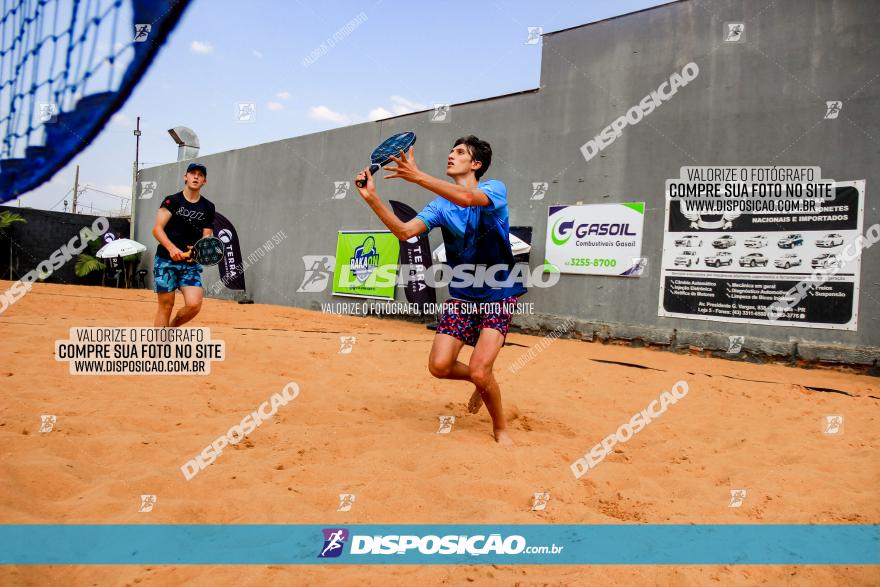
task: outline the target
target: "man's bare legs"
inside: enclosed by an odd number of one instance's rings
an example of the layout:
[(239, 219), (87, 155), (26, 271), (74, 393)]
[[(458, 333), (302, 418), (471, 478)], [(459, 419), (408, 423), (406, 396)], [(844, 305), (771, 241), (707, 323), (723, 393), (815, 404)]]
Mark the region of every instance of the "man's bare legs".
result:
[[(443, 334), (436, 334), (429, 358), (429, 370), (434, 377), (470, 381), (470, 367), (457, 360), (458, 355), (465, 343), (449, 335)], [(476, 385), (474, 390), (468, 402), (467, 408), (470, 413), (476, 414), (483, 404), (482, 391)]]
[(203, 288), (196, 286), (186, 286), (180, 288), (184, 298), (184, 305), (177, 313), (172, 320), (171, 315), (173, 311), (175, 297), (175, 292), (158, 293), (158, 307), (154, 322), (154, 327), (178, 327), (192, 320), (200, 312), (203, 296)]
[(429, 357), (429, 371), (434, 377), (461, 380), (470, 380), (469, 367), (456, 359), (465, 343), (452, 336), (439, 333), (435, 335)]
[(183, 286), (179, 288), (183, 295), (185, 305), (178, 311), (176, 315), (170, 322), (169, 326), (174, 327), (179, 327), (193, 319), (199, 312), (201, 308), (203, 296), (203, 291), (202, 287), (196, 286)]
[(471, 381), (476, 385), (489, 412), (493, 422), (493, 431), (496, 441), (503, 446), (512, 446), (513, 442), (506, 429), (506, 420), (503, 412), (500, 387), (494, 377), (493, 369), (495, 360), (504, 343), (504, 335), (498, 331), (490, 328), (482, 328), (477, 344), (471, 357), (469, 365)]
[[(476, 387), (474, 394), (485, 402), (493, 421), (493, 430), (496, 440), (501, 444), (506, 446), (514, 444), (506, 431), (506, 423), (503, 413), (499, 388), (492, 372), (495, 360), (504, 342), (504, 336), (499, 332), (492, 329), (482, 329), (482, 330), (468, 366), (456, 359), (464, 343), (454, 337), (443, 334), (436, 334), (429, 358), (429, 370), (434, 377), (450, 379), (471, 381)], [(480, 403), (476, 404), (476, 409), (470, 409), (474, 401), (473, 395), (468, 409), (474, 413), (479, 409)]]
[(154, 327), (168, 327), (172, 311), (173, 311), (175, 296), (175, 292), (162, 293), (158, 293), (158, 307), (154, 322)]

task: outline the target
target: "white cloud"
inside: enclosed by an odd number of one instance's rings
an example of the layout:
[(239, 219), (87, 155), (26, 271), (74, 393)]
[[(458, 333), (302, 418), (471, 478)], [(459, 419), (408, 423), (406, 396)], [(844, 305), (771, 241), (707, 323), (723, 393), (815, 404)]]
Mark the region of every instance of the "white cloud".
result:
[(270, 101), (267, 104), (268, 109), (274, 111), (279, 111), (284, 109), (284, 105), (279, 102)]
[(392, 110), (397, 114), (405, 114), (417, 111), (426, 110), (427, 106), (423, 104), (411, 101), (401, 96), (394, 95), (391, 96), (392, 106)]
[(391, 103), (390, 110), (383, 106), (379, 106), (370, 110), (368, 116), (369, 120), (377, 120), (428, 109), (426, 105), (412, 101), (398, 95), (394, 95), (390, 97)]
[[(428, 109), (426, 105), (413, 101), (398, 95), (392, 95), (390, 99), (390, 106), (378, 106), (369, 110), (367, 120), (374, 121)], [(357, 114), (344, 114), (333, 111), (322, 105), (310, 108), (309, 116), (314, 119), (326, 120), (340, 124), (350, 124), (364, 121), (362, 116)], [(286, 94), (288, 92), (282, 92), (278, 94), (280, 98), (282, 93)]]
[(285, 91), (281, 91), (276, 94), (276, 97), (283, 100), (287, 100), (291, 97), (291, 93), (289, 91), (283, 90)]
[(111, 124), (123, 126), (132, 126), (132, 120), (124, 114), (120, 112), (116, 112), (111, 118)]
[(378, 107), (369, 111), (368, 118), (373, 121), (382, 119), (389, 118), (395, 115), (395, 114), (382, 107)]
[(195, 53), (206, 54), (213, 52), (214, 48), (210, 43), (199, 41), (192, 41), (190, 45), (190, 49)]
[(261, 52), (255, 49), (253, 49), (252, 52), (252, 54), (256, 57), (260, 59), (262, 59), (263, 55)]
[(309, 114), (310, 118), (318, 120), (323, 120), (337, 123), (338, 124), (349, 124), (351, 121), (351, 117), (341, 113), (336, 112), (323, 105), (318, 105), (310, 108)]

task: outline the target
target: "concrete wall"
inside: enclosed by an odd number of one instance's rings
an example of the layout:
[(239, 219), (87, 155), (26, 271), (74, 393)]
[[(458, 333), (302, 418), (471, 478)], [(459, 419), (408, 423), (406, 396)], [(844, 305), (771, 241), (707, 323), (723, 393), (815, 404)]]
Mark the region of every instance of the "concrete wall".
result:
[[(531, 291), (527, 299), (542, 316), (518, 321), (523, 327), (548, 327), (561, 315), (579, 318), (578, 337), (637, 338), (666, 345), (727, 348), (727, 335), (745, 335), (745, 348), (767, 354), (872, 364), (877, 361), (880, 342), (880, 250), (870, 248), (863, 257), (858, 332), (658, 318), (659, 261), (662, 249), (665, 179), (677, 176), (682, 165), (819, 165), (825, 177), (842, 180), (867, 179), (865, 227), (880, 221), (874, 188), (878, 183), (880, 81), (876, 80), (876, 64), (880, 62), (880, 13), (874, 0), (684, 1), (544, 36), (541, 84), (537, 90), (452, 106), (449, 123), (430, 123), (428, 113), (419, 113), (202, 157), (210, 172), (205, 193), (239, 229), (245, 257), (279, 229), (290, 237), (247, 272), (248, 288), (256, 301), (314, 308), (331, 295), (295, 293), (304, 276), (302, 254), (334, 254), (336, 230), (382, 227), (353, 188), (345, 199), (333, 200), (333, 181), (350, 180), (378, 139), (410, 128), (418, 133), (417, 159), (421, 168), (436, 176), (444, 176), (446, 153), (457, 136), (472, 133), (491, 142), (495, 156), (489, 175), (507, 182), (512, 224), (534, 226), (532, 266), (543, 260), (547, 205), (644, 200), (647, 204), (643, 254), (649, 258), (648, 274), (636, 279), (565, 275), (555, 288)], [(578, 148), (691, 60), (699, 64), (700, 76), (587, 163)], [(156, 180), (160, 188), (152, 199), (138, 200), (137, 235), (143, 242), (154, 242), (149, 233), (160, 196), (180, 189), (183, 165), (178, 163), (142, 170), (140, 180)], [(408, 184), (389, 181), (379, 185), (383, 199), (399, 199), (418, 209), (433, 196)], [(724, 43), (724, 22), (745, 22), (745, 43)], [(529, 201), (532, 181), (551, 181), (549, 194), (541, 202)], [(843, 100), (842, 114), (837, 120), (823, 120), (826, 100)], [(216, 268), (206, 273), (208, 283), (217, 279)], [(431, 247), (439, 245), (439, 231), (434, 231)]]

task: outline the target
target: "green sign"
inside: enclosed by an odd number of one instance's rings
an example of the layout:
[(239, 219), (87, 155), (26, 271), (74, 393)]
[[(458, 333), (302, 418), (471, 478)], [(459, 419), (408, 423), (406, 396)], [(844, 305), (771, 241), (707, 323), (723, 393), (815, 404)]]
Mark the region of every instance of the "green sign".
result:
[(354, 296), (390, 300), (394, 299), (400, 246), (398, 239), (389, 231), (339, 231), (337, 243), (333, 290), (333, 295)]

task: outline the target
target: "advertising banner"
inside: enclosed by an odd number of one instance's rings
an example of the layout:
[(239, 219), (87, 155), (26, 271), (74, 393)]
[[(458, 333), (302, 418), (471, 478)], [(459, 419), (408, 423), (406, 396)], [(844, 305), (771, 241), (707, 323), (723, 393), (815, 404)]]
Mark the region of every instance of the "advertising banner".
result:
[(334, 275), (333, 295), (362, 297), (389, 300), (393, 300), (394, 296), (400, 247), (399, 240), (389, 231), (380, 231), (339, 231), (336, 252), (336, 263)]
[[(120, 257), (112, 257), (105, 260), (106, 270), (108, 275), (112, 275), (123, 268)], [(102, 238), (105, 245), (111, 243), (111, 242), (120, 238), (118, 234), (111, 230), (108, 230), (103, 236)]]
[(243, 258), (241, 253), (240, 242), (236, 229), (228, 219), (216, 211), (213, 227), (214, 233), (224, 244), (224, 255), (218, 267), (222, 283), (230, 290), (245, 291), (245, 277), (243, 267)]
[(641, 253), (645, 204), (642, 202), (564, 206), (549, 206), (544, 271), (581, 274), (624, 276), (633, 277), (640, 275), (644, 266)]
[(812, 210), (777, 211), (733, 212), (710, 214), (699, 211), (698, 202), (667, 198), (658, 316), (720, 321), (850, 330), (856, 330), (861, 252), (873, 242), (861, 236), (864, 210), (864, 181), (835, 183), (833, 198), (816, 203)]
[[(415, 236), (405, 241), (399, 241), (400, 251), (400, 264), (410, 268), (410, 272), (404, 290), (407, 301), (416, 304), (423, 308), (436, 302), (436, 293), (434, 288), (428, 286), (425, 279), (425, 271), (432, 266), (431, 252), (428, 234), (426, 233), (419, 236)], [(396, 216), (403, 222), (407, 222), (416, 217), (416, 211), (406, 204), (393, 200), (388, 200)]]

